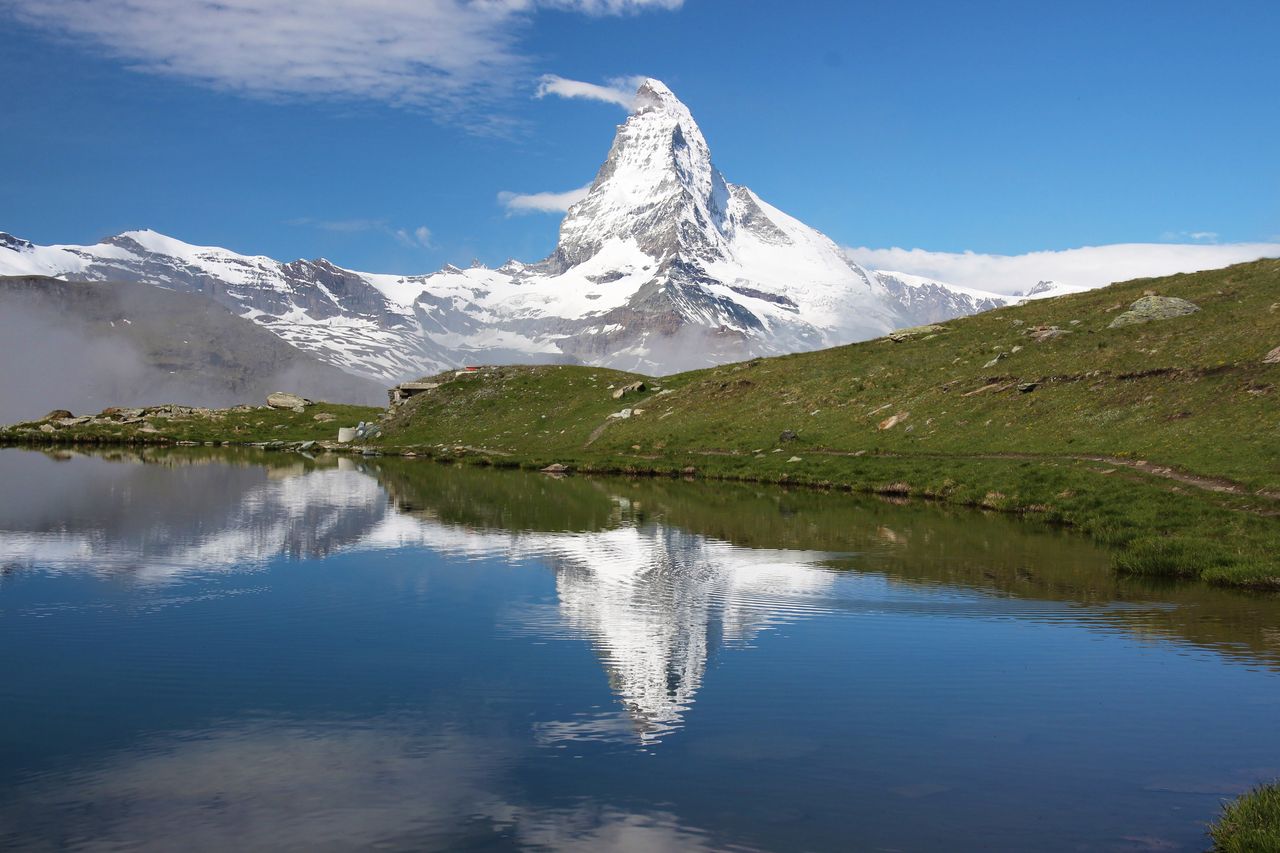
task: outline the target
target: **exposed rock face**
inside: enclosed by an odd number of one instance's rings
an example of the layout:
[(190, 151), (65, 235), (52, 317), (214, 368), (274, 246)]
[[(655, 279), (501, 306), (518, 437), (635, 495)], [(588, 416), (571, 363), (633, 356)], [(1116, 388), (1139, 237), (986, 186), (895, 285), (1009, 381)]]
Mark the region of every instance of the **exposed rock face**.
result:
[(4, 232), (0, 232), (0, 248), (4, 248), (16, 251), (21, 251), (30, 250), (34, 248), (33, 244), (29, 241), (14, 236)]
[(612, 392), (612, 399), (619, 399), (627, 394), (644, 392), (646, 389), (646, 384), (642, 381), (637, 381), (618, 388)]
[(1115, 328), (1188, 315), (1197, 312), (1200, 308), (1193, 303), (1180, 298), (1149, 295), (1141, 298), (1132, 303), (1129, 309), (1115, 318), (1108, 328)]

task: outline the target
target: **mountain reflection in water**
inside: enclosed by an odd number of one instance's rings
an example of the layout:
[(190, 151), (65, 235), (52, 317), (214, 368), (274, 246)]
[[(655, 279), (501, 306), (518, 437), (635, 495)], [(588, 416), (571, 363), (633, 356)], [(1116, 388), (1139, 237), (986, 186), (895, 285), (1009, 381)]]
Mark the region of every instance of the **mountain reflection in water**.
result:
[[(1179, 641), (1280, 669), (1280, 634), (1273, 624), (1274, 600), (1196, 586), (1179, 587), (1111, 576), (1104, 553), (1082, 539), (1005, 519), (927, 507), (900, 507), (866, 499), (727, 484), (581, 478), (555, 479), (514, 472), (455, 468), (419, 461), (297, 457), (274, 454), (153, 451), (77, 457), (75, 466), (52, 465), (38, 454), (5, 453), (0, 567), (101, 573), (155, 585), (193, 573), (249, 570), (278, 558), (316, 558), (340, 552), (422, 547), (451, 556), (544, 562), (554, 570), (558, 600), (554, 607), (526, 605), (509, 613), (507, 629), (554, 639), (590, 640), (624, 713), (594, 713), (536, 724), (541, 741), (631, 739), (654, 742), (682, 724), (718, 648), (747, 646), (764, 629), (817, 614), (909, 610), (995, 618), (1071, 620), (1101, 630)], [(857, 569), (859, 582), (833, 586), (839, 569)], [(1028, 541), (1053, 558), (1031, 567)], [(921, 583), (935, 590), (926, 600), (910, 592)]]
[(1024, 520), (966, 510), (741, 484), (546, 476), (412, 461), (195, 450), (92, 454), (0, 450), (0, 808), (0, 849), (583, 849), (1196, 849), (1218, 800), (1280, 772), (1280, 743), (1271, 724), (1280, 701), (1280, 597), (1113, 576), (1107, 553), (1081, 537)]

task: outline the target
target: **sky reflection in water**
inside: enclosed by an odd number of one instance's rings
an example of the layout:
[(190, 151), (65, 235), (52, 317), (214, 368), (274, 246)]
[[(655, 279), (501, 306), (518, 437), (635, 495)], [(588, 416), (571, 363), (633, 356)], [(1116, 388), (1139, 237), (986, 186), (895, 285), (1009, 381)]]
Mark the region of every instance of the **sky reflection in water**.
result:
[(142, 849), (422, 849), (844, 849), (877, 845), (915, 849), (1197, 849), (1218, 799), (1279, 771), (1280, 602), (1196, 586), (1152, 586), (1110, 577), (1105, 554), (1082, 540), (1007, 519), (771, 489), (678, 483), (570, 480), (381, 460), (371, 462), (160, 454), (147, 463), (0, 450), (0, 684), (0, 843), (17, 848)]

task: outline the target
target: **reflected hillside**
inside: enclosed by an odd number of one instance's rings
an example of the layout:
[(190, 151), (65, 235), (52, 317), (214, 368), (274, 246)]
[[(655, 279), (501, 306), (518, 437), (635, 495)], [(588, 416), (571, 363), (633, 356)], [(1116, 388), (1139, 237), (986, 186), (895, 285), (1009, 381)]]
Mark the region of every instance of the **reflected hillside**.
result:
[(887, 584), (903, 590), (948, 587), (979, 595), (986, 602), (1009, 601), (1017, 618), (1077, 619), (1095, 629), (1188, 644), (1242, 661), (1280, 667), (1280, 596), (1144, 578), (1118, 577), (1109, 570), (1109, 554), (1083, 537), (1030, 520), (918, 502), (906, 503), (761, 485), (666, 480), (574, 477), (559, 480), (512, 472), (427, 465), (399, 460), (380, 460), (372, 467), (399, 509), (457, 530), (492, 531), (492, 519), (501, 518), (498, 528), (512, 534), (549, 530), (597, 531), (655, 525), (738, 549), (738, 555), (760, 549), (825, 554), (821, 566), (882, 576)]
[(89, 571), (155, 582), (198, 570), (222, 570), (256, 564), (278, 557), (317, 558), (360, 542), (388, 511), (387, 498), (374, 479), (357, 471), (348, 459), (330, 459), (326, 466), (297, 455), (275, 457), (283, 464), (263, 464), (265, 455), (161, 452), (95, 455), (41, 454), (8, 451), (0, 455), (0, 566)]
[(190, 572), (241, 570), (275, 559), (311, 559), (335, 553), (414, 547), (448, 555), (540, 562), (555, 572), (556, 603), (511, 614), (509, 629), (591, 642), (625, 714), (546, 724), (544, 738), (657, 737), (679, 724), (705, 681), (708, 662), (722, 649), (748, 646), (773, 624), (824, 615), (870, 613), (901, 609), (1031, 620), (1069, 621), (1097, 631), (1188, 645), (1243, 662), (1280, 668), (1280, 597), (1113, 576), (1106, 553), (1081, 537), (1020, 519), (923, 504), (894, 504), (855, 496), (737, 484), (645, 479), (566, 478), (393, 459), (368, 460), (192, 449), (87, 455), (0, 452), (0, 568), (7, 572), (30, 570), (83, 571), (146, 582), (170, 581)]

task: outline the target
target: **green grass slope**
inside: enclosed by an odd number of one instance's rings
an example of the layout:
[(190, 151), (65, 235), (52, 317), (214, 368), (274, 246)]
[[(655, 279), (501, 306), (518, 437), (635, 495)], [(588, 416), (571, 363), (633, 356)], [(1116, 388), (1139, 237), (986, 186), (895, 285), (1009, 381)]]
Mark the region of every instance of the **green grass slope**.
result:
[[(755, 480), (795, 482), (937, 498), (1003, 510), (1035, 513), (1079, 527), (1117, 548), (1117, 568), (1129, 572), (1202, 576), (1225, 584), (1280, 585), (1280, 521), (1280, 366), (1263, 360), (1280, 342), (1280, 260), (1264, 260), (1213, 271), (1121, 283), (1096, 291), (992, 311), (920, 331), (823, 351), (748, 362), (662, 378), (645, 391), (613, 400), (610, 391), (642, 377), (598, 368), (569, 367), (503, 368), (451, 382), (410, 400), (386, 426), (382, 446), (438, 454), (459, 446), (472, 456), (528, 464), (558, 463), (585, 469), (677, 473), (694, 467), (700, 474)], [(1189, 315), (1113, 329), (1112, 321), (1148, 292), (1190, 300), (1201, 309)], [(625, 407), (633, 410), (630, 418), (607, 418)]]
[(168, 405), (121, 411), (85, 419), (92, 422), (66, 425), (61, 419), (44, 419), (0, 427), (0, 443), (39, 447), (56, 447), (60, 445), (167, 445), (179, 443), (240, 445), (313, 441), (333, 443), (339, 427), (355, 425), (361, 421), (375, 422), (383, 411), (379, 408), (320, 402), (308, 406), (301, 412), (264, 406), (243, 405), (226, 409), (197, 409)]

